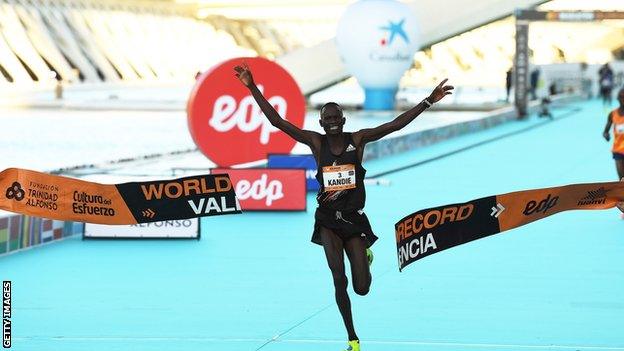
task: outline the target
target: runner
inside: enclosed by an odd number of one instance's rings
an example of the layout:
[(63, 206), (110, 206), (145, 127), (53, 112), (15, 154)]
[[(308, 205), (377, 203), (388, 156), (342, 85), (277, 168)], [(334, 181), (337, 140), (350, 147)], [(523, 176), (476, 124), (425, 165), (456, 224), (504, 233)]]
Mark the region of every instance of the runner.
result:
[(372, 279), (369, 266), (372, 262), (372, 253), (369, 248), (377, 239), (363, 210), (365, 202), (364, 178), (366, 171), (361, 165), (365, 145), (381, 138), (406, 126), (430, 106), (453, 92), (453, 87), (446, 85), (447, 79), (443, 80), (428, 97), (411, 109), (403, 113), (391, 121), (374, 128), (363, 129), (353, 133), (342, 132), (346, 120), (339, 104), (332, 102), (326, 104), (321, 108), (319, 122), (326, 134), (300, 129), (281, 117), (263, 95), (254, 82), (251, 70), (246, 64), (234, 68), (237, 78), (248, 88), (264, 114), (273, 125), (297, 141), (310, 147), (318, 165), (317, 179), (321, 187), (317, 196), (318, 206), (316, 210), (312, 242), (323, 246), (334, 284), (336, 301), (348, 334), (348, 351), (360, 351), (359, 339), (353, 325), (350, 300), (347, 291), (348, 280), (345, 273), (344, 258), (345, 251), (349, 260), (354, 291), (359, 295), (367, 295)]

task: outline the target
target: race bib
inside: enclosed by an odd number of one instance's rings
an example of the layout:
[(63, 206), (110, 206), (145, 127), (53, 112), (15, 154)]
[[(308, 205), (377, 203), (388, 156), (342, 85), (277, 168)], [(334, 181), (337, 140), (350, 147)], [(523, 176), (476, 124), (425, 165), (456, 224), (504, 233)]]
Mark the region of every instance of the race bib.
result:
[(615, 124), (615, 129), (616, 133), (621, 134), (623, 134), (624, 132), (624, 124)]
[(323, 174), (324, 190), (327, 191), (336, 191), (341, 190), (352, 189), (356, 187), (356, 177), (355, 166), (352, 164), (345, 164), (347, 165), (331, 166), (327, 166), (322, 169)]

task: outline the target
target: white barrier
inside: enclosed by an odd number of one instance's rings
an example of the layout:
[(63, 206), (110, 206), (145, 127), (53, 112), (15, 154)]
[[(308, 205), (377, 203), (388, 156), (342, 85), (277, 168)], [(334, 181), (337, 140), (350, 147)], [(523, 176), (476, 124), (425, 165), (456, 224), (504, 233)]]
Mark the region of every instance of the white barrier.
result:
[(152, 239), (156, 238), (161, 239), (200, 239), (200, 227), (198, 218), (166, 221), (129, 225), (103, 225), (86, 223), (83, 238), (114, 238), (119, 239), (123, 238), (144, 239)]

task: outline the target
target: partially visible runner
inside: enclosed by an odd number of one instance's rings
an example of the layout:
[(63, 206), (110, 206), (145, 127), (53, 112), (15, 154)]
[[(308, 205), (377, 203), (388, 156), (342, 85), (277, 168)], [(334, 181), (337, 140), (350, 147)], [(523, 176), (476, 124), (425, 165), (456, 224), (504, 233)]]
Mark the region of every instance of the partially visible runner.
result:
[(610, 108), (612, 103), (612, 92), (614, 85), (614, 74), (608, 63), (605, 63), (600, 69), (598, 73), (599, 75), (600, 94), (604, 107)]
[(363, 210), (365, 202), (364, 180), (366, 171), (361, 165), (365, 145), (381, 138), (406, 126), (426, 109), (446, 96), (452, 93), (453, 87), (445, 84), (447, 79), (443, 80), (426, 99), (411, 109), (403, 113), (391, 121), (374, 128), (363, 129), (353, 133), (342, 132), (346, 120), (339, 104), (332, 102), (327, 103), (321, 108), (319, 122), (326, 134), (300, 129), (281, 117), (263, 95), (254, 82), (250, 68), (245, 64), (234, 68), (238, 79), (248, 88), (264, 114), (273, 125), (297, 141), (309, 146), (318, 164), (317, 180), (321, 186), (317, 196), (318, 206), (315, 213), (315, 225), (311, 241), (323, 246), (329, 267), (332, 273), (335, 290), (335, 298), (348, 334), (348, 351), (360, 351), (359, 339), (353, 325), (350, 300), (347, 291), (348, 280), (345, 273), (344, 256), (345, 251), (350, 263), (354, 291), (359, 295), (367, 295), (372, 279), (369, 266), (372, 261), (372, 253), (369, 248), (377, 239)]
[[(614, 138), (612, 152), (616, 167), (619, 179), (624, 178), (624, 88), (619, 90), (617, 97), (620, 106), (609, 113), (603, 134), (603, 136), (608, 142), (610, 139), (610, 131), (612, 125), (613, 127)], [(624, 220), (624, 213), (622, 217)]]

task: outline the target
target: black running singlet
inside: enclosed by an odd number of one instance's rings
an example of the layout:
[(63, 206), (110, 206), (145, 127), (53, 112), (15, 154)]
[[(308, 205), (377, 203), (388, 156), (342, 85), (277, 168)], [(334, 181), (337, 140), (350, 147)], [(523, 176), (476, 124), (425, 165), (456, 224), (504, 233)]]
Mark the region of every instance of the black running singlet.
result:
[(361, 164), (351, 133), (343, 133), (345, 138), (343, 152), (339, 155), (332, 155), (327, 136), (323, 134), (322, 138), (316, 178), (320, 185), (319, 192), (317, 196), (317, 200), (320, 207), (338, 211), (356, 211), (364, 208), (365, 200), (365, 196), (364, 179), (366, 171)]

